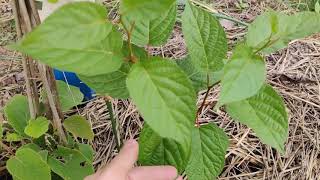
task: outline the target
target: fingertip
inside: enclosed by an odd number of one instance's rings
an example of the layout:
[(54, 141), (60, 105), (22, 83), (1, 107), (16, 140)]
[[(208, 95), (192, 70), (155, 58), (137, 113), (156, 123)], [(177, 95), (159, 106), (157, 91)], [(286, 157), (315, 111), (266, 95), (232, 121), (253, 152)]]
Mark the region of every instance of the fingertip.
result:
[(184, 177), (180, 176), (175, 180), (183, 180), (183, 178)]
[(173, 166), (163, 166), (164, 170), (165, 168), (166, 174), (170, 177), (177, 177), (178, 176), (178, 172), (176, 168)]

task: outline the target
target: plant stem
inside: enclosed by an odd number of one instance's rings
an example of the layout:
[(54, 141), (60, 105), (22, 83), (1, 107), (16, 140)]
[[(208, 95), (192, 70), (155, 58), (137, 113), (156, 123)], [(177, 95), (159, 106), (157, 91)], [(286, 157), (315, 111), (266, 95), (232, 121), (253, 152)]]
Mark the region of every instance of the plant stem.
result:
[(129, 29), (128, 29), (122, 19), (122, 16), (120, 16), (120, 23), (121, 23), (123, 27), (126, 32), (128, 40), (127, 39), (128, 45), (130, 56), (130, 61), (133, 61), (131, 62), (136, 63), (137, 61), (135, 56), (133, 52), (131, 41), (131, 35), (134, 28), (135, 22), (132, 23), (129, 31)]
[(118, 130), (119, 124), (118, 122), (114, 117), (113, 109), (111, 100), (106, 98), (106, 103), (108, 110), (111, 122), (113, 134), (114, 134), (116, 141), (116, 146), (118, 151), (120, 151), (121, 145), (122, 145), (122, 141), (119, 134), (120, 134)]

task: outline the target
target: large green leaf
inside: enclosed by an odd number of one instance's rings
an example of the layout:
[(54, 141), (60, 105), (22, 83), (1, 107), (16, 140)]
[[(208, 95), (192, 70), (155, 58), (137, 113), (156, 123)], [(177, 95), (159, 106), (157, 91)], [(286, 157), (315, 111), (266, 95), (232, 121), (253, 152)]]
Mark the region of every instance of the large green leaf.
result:
[(190, 4), (191, 3), (186, 3), (186, 7), (182, 19), (182, 24), (183, 34), (184, 34), (191, 60), (194, 64), (204, 72), (208, 72), (217, 71), (222, 69), (224, 64), (222, 60), (226, 57), (227, 49), (227, 42), (225, 33), (222, 27), (212, 14)]
[(143, 129), (139, 137), (139, 163), (144, 166), (155, 165), (171, 165), (176, 167), (180, 174), (183, 172), (186, 166), (189, 159), (190, 153), (190, 144), (179, 144), (171, 139), (161, 137), (155, 132), (146, 124), (145, 124)]
[(221, 105), (228, 103), (242, 100), (252, 96), (256, 94), (265, 82), (266, 76), (266, 69), (264, 60), (262, 57), (253, 54), (252, 49), (244, 45), (239, 45), (236, 49), (230, 61), (226, 65), (224, 69), (224, 74), (221, 82), (222, 86), (219, 102), (220, 106)]
[(137, 63), (133, 66), (131, 71), (128, 76), (127, 81), (127, 86), (131, 97), (142, 114), (142, 115), (150, 127), (162, 137), (171, 138), (181, 143), (185, 143), (190, 141), (190, 130), (193, 126), (193, 122), (195, 118), (196, 108), (195, 101), (196, 103), (196, 94), (189, 79), (181, 69), (173, 62), (156, 57), (153, 57), (148, 60)]
[(162, 1), (156, 0), (121, 0), (120, 5), (120, 14), (123, 16), (128, 16), (135, 17), (136, 20), (146, 20), (153, 19), (158, 17), (170, 8), (172, 4), (176, 2), (176, 0), (160, 0)]
[(4, 112), (9, 124), (12, 126), (15, 131), (21, 135), (26, 136), (24, 132), (24, 130), (27, 125), (30, 118), (29, 108), (28, 103), (27, 97), (20, 95), (16, 95), (8, 102), (4, 108)]
[[(111, 97), (116, 98), (124, 99), (129, 98), (129, 93), (126, 86), (126, 78), (131, 68), (132, 63), (128, 62), (124, 62), (121, 68), (116, 71), (111, 73), (94, 76), (87, 76), (79, 75), (79, 78), (91, 88), (95, 90), (95, 92), (99, 94), (111, 96)], [(144, 49), (139, 47), (132, 44), (132, 49), (135, 56), (138, 60), (140, 59), (144, 59), (148, 57), (147, 53)], [(123, 53), (125, 57), (129, 57), (129, 49), (127, 43), (123, 46)]]
[(147, 20), (145, 19), (138, 20), (133, 16), (126, 16), (124, 17), (124, 21), (126, 26), (129, 27), (134, 23), (134, 28), (132, 32), (132, 43), (142, 46), (147, 45), (152, 45), (154, 46), (164, 44), (167, 40), (171, 34), (175, 23), (177, 11), (177, 7), (176, 3), (173, 3), (170, 8), (165, 11), (159, 15), (156, 19)]
[(226, 151), (229, 145), (228, 138), (224, 132), (218, 127), (214, 124), (210, 124), (199, 127), (201, 128), (194, 128), (192, 135), (192, 143), (191, 156), (186, 169), (186, 173), (189, 179), (190, 180), (211, 180), (218, 176), (221, 172), (223, 170)]
[(75, 3), (70, 3), (57, 10), (44, 21), (40, 26), (30, 33), (14, 46), (11, 47), (31, 56), (36, 59), (48, 65), (62, 70), (75, 72), (79, 74), (88, 75), (93, 75), (109, 73), (119, 69), (122, 63), (121, 49), (122, 45), (122, 35), (114, 28), (113, 28), (111, 23), (106, 20), (107, 13), (104, 7), (94, 3), (84, 2), (79, 2)]
[(48, 163), (51, 168), (51, 170), (60, 176), (64, 179), (73, 180), (77, 180), (84, 179), (85, 177), (94, 173), (94, 170), (92, 164), (92, 157), (88, 157), (79, 150), (77, 149), (70, 149), (65, 147), (59, 146), (58, 145), (58, 149), (53, 153), (53, 155), (48, 157)]
[(47, 132), (49, 127), (49, 120), (44, 117), (38, 117), (37, 119), (33, 120), (29, 120), (29, 122), (24, 131), (27, 135), (34, 138), (38, 138)]
[(190, 57), (188, 57), (182, 60), (178, 60), (176, 61), (180, 68), (187, 74), (193, 85), (196, 91), (207, 89), (208, 85), (207, 80), (208, 80), (208, 76), (206, 75), (209, 75), (209, 86), (220, 81), (223, 75), (223, 70), (214, 72), (209, 72), (207, 73), (203, 72), (196, 68), (192, 61), (191, 61)]
[(73, 134), (74, 136), (86, 139), (93, 140), (94, 136), (94, 134), (88, 121), (83, 117), (79, 115), (74, 115), (72, 116), (67, 118), (63, 123), (65, 129)]
[(248, 99), (242, 101), (231, 103), (226, 105), (227, 111), (233, 118), (253, 129), (257, 136), (265, 143), (273, 147), (282, 152), (284, 152), (284, 144), (287, 138), (288, 134), (288, 119), (286, 110), (285, 105), (282, 99), (273, 88), (269, 85), (265, 85), (261, 89), (258, 94)]
[(271, 53), (283, 48), (286, 47), (291, 40), (302, 38), (320, 32), (320, 14), (313, 12), (300, 12), (290, 16), (280, 12), (270, 11), (263, 14), (256, 19), (249, 27), (247, 38), (247, 44), (257, 50), (261, 50), (266, 53)]
[(69, 110), (73, 107), (78, 105), (83, 101), (84, 97), (79, 88), (76, 87), (68, 84), (62, 81), (56, 81), (59, 98), (62, 110), (65, 111)]
[(6, 166), (11, 175), (15, 177), (16, 179), (27, 180), (51, 180), (50, 168), (48, 165), (42, 158), (38, 153), (31, 149), (27, 148), (22, 148), (17, 151), (15, 156), (10, 158), (7, 162)]

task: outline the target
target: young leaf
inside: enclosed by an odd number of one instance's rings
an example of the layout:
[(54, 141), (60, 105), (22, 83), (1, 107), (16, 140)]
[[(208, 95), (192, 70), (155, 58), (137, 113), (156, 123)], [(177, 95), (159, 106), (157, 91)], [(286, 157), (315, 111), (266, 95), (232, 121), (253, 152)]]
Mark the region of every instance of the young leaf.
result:
[(122, 45), (122, 35), (114, 28), (113, 28), (111, 23), (106, 21), (106, 15), (107, 13), (104, 7), (94, 3), (84, 2), (78, 2), (76, 3), (70, 3), (57, 10), (51, 15), (38, 27), (34, 31), (30, 33), (16, 45), (11, 47), (28, 55), (29, 55), (45, 64), (65, 71), (69, 71), (85, 75), (95, 75), (109, 73), (119, 69), (122, 63), (121, 49)]
[(189, 179), (190, 180), (211, 180), (218, 176), (221, 172), (223, 170), (226, 151), (229, 145), (228, 138), (224, 132), (218, 127), (214, 124), (210, 124), (199, 127), (201, 128), (194, 128), (192, 134), (192, 139), (191, 156), (186, 169), (186, 173)]
[(51, 168), (51, 170), (60, 176), (64, 179), (73, 180), (77, 180), (84, 179), (85, 177), (94, 173), (94, 168), (93, 170), (92, 162), (78, 150), (76, 149), (70, 149), (65, 147), (59, 146), (58, 147), (58, 148), (54, 153), (53, 155), (48, 157), (48, 163)]
[(86, 119), (81, 116), (77, 115), (72, 115), (74, 116), (69, 117), (65, 120), (63, 124), (66, 130), (73, 134), (74, 136), (90, 140), (93, 140), (94, 136), (94, 134), (89, 123)]
[(47, 162), (48, 152), (47, 150), (41, 150), (41, 149), (38, 145), (33, 143), (28, 143), (30, 144), (26, 144), (20, 147), (19, 150), (23, 149), (25, 148), (30, 149), (38, 153), (41, 157), (43, 161)]
[(20, 149), (16, 152), (16, 156), (12, 157), (7, 161), (7, 165), (6, 166), (11, 175), (18, 179), (29, 180), (51, 180), (50, 168), (48, 165), (42, 158), (38, 153), (31, 149), (27, 148), (22, 148), (24, 149)]
[(173, 62), (156, 57), (154, 57), (147, 60), (134, 64), (127, 78), (127, 85), (130, 96), (142, 114), (149, 126), (162, 137), (167, 138), (171, 138), (182, 144), (190, 141), (190, 130), (193, 126), (196, 110), (195, 101), (196, 103), (196, 94), (189, 79), (181, 69)]
[(59, 93), (59, 98), (61, 105), (62, 110), (65, 111), (69, 110), (73, 107), (79, 105), (83, 101), (84, 97), (79, 88), (76, 87), (68, 84), (62, 81), (56, 81), (57, 85), (58, 95)]
[(156, 0), (121, 0), (120, 5), (120, 14), (123, 16), (128, 16), (135, 17), (136, 20), (147, 20), (154, 19), (162, 14), (171, 7), (171, 5), (177, 0), (160, 0), (162, 1)]
[[(121, 68), (116, 71), (111, 73), (98, 75), (96, 76), (87, 76), (79, 75), (79, 78), (91, 88), (95, 90), (96, 93), (113, 97), (114, 98), (125, 99), (129, 98), (129, 93), (127, 88), (126, 83), (127, 76), (131, 68), (132, 64), (133, 63), (127, 62), (126, 62), (122, 64)], [(134, 45), (135, 44), (131, 44), (134, 55), (138, 60), (140, 59), (144, 59), (148, 58), (148, 54), (147, 53), (144, 49)], [(124, 57), (128, 58), (130, 57), (128, 45), (126, 42), (122, 48), (122, 52), (124, 56)]]
[(202, 71), (207, 72), (218, 71), (222, 69), (224, 64), (222, 60), (226, 57), (227, 49), (227, 42), (225, 33), (222, 27), (212, 14), (190, 4), (191, 3), (186, 3), (186, 7), (182, 19), (182, 27), (185, 38), (190, 56), (192, 62)]
[(266, 76), (266, 70), (265, 63), (262, 57), (253, 54), (252, 49), (244, 45), (239, 45), (236, 49), (231, 59), (226, 65), (224, 69), (224, 73), (221, 84), (222, 86), (219, 102), (219, 106), (228, 103), (242, 100), (252, 96), (256, 94), (265, 82)]
[(47, 132), (49, 127), (49, 120), (44, 117), (38, 117), (38, 118), (34, 120), (30, 120), (24, 131), (27, 135), (34, 138), (38, 138)]
[(197, 92), (201, 90), (207, 89), (208, 85), (207, 80), (207, 75), (209, 75), (209, 85), (212, 85), (217, 82), (220, 81), (223, 75), (223, 70), (214, 72), (210, 72), (206, 73), (202, 72), (195, 67), (190, 58), (191, 57), (188, 57), (182, 60), (177, 60), (176, 62), (181, 69), (187, 74), (190, 80), (191, 80), (194, 87)]
[(20, 95), (16, 95), (8, 102), (4, 108), (4, 113), (8, 121), (8, 122), (13, 128), (16, 132), (23, 136), (26, 136), (24, 132), (24, 130), (27, 125), (30, 118), (29, 108), (28, 103), (27, 97)]
[(313, 12), (300, 12), (290, 16), (280, 12), (271, 11), (265, 13), (260, 16), (250, 25), (247, 36), (247, 44), (251, 47), (257, 50), (261, 50), (265, 53), (271, 53), (283, 48), (292, 40), (302, 38), (320, 32), (320, 14)]
[(152, 19), (146, 19), (136, 20), (136, 16), (126, 16), (123, 18), (124, 22), (127, 27), (132, 27), (130, 26), (134, 25), (134, 28), (132, 32), (132, 43), (142, 46), (149, 45), (157, 46), (165, 43), (171, 34), (175, 24), (176, 17), (177, 11), (177, 7), (176, 3), (173, 3), (170, 8), (166, 10), (157, 17), (158, 18)]
[(18, 142), (24, 139), (23, 138), (21, 135), (20, 135), (16, 133), (7, 133), (6, 137), (6, 141), (9, 142)]
[(157, 165), (171, 165), (176, 167), (179, 173), (183, 172), (186, 166), (189, 159), (190, 151), (190, 144), (179, 144), (171, 139), (161, 137), (155, 132), (146, 124), (145, 124), (139, 138), (139, 163), (144, 166)]
[(265, 85), (261, 89), (258, 94), (248, 99), (242, 101), (231, 103), (226, 105), (227, 112), (235, 119), (253, 129), (257, 136), (265, 143), (273, 147), (282, 152), (284, 152), (284, 144), (287, 138), (288, 134), (288, 118), (284, 103), (282, 99), (273, 88), (269, 85)]

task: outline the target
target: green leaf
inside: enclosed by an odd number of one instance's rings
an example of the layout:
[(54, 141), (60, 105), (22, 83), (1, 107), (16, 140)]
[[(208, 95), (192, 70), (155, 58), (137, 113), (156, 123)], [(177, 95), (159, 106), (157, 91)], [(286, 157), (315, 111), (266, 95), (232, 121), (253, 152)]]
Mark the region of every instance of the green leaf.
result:
[(222, 60), (226, 57), (227, 49), (227, 42), (225, 32), (220, 24), (212, 14), (192, 5), (188, 2), (186, 5), (185, 11), (182, 17), (182, 26), (183, 32), (186, 42), (191, 59), (194, 65), (202, 71), (207, 72), (218, 71), (222, 69), (224, 64)]
[[(133, 64), (129, 62), (125, 62), (121, 67), (121, 68), (114, 72), (106, 74), (94, 76), (87, 76), (79, 75), (79, 78), (91, 88), (95, 90), (96, 93), (113, 97), (114, 98), (126, 99), (129, 98), (129, 93), (126, 86), (126, 79), (132, 65)], [(147, 53), (144, 49), (139, 47), (132, 44), (132, 49), (135, 56), (138, 60), (141, 59), (145, 59), (148, 57)], [(125, 57), (129, 57), (129, 49), (127, 43), (125, 43), (122, 50)]]
[(42, 158), (38, 153), (31, 149), (25, 148), (21, 149), (20, 149), (16, 152), (16, 156), (12, 157), (7, 161), (7, 165), (6, 166), (11, 175), (18, 179), (25, 180), (51, 180), (50, 168), (48, 165)]
[(151, 45), (155, 46), (164, 44), (168, 39), (172, 32), (174, 27), (177, 13), (177, 7), (176, 3), (173, 3), (169, 9), (167, 9), (156, 18), (154, 19), (144, 19), (136, 20), (136, 16), (125, 16), (123, 19), (126, 26), (127, 27), (131, 27), (134, 22), (134, 28), (132, 32), (132, 43), (133, 43), (140, 46)]
[(77, 180), (84, 179), (85, 177), (94, 173), (94, 168), (93, 170), (92, 162), (87, 159), (80, 151), (76, 149), (72, 149), (60, 146), (58, 146), (58, 148), (53, 154), (53, 155), (48, 157), (48, 163), (51, 168), (51, 170), (60, 176), (64, 179), (73, 180)]
[(20, 147), (19, 150), (23, 149), (25, 148), (30, 149), (38, 153), (41, 157), (43, 161), (47, 162), (48, 152), (47, 150), (41, 150), (41, 149), (38, 145), (33, 143), (28, 143), (30, 144), (26, 144)]
[(176, 62), (181, 69), (187, 74), (190, 80), (191, 80), (194, 87), (197, 92), (201, 90), (207, 89), (207, 73), (209, 76), (209, 85), (212, 85), (216, 83), (221, 80), (223, 75), (223, 71), (210, 72), (206, 73), (202, 72), (195, 67), (190, 58), (191, 57), (188, 57), (182, 60), (177, 60)]
[(83, 117), (79, 115), (74, 115), (72, 116), (67, 118), (63, 123), (64, 126), (66, 130), (73, 134), (74, 136), (90, 140), (93, 140), (94, 136), (94, 134), (88, 121)]
[(49, 120), (44, 117), (38, 117), (38, 118), (34, 120), (30, 120), (24, 131), (27, 135), (34, 138), (38, 138), (47, 132), (49, 127)]
[(79, 74), (88, 75), (95, 75), (109, 73), (114, 71), (120, 68), (122, 63), (121, 49), (122, 45), (122, 35), (114, 28), (113, 28), (111, 23), (106, 20), (107, 13), (104, 7), (94, 3), (84, 2), (78, 2), (76, 3), (70, 3), (57, 10), (51, 15), (37, 28), (14, 46), (12, 48), (31, 56), (45, 64), (61, 70), (74, 72)]
[(120, 14), (123, 16), (128, 16), (135, 17), (136, 20), (147, 20), (154, 19), (158, 17), (170, 8), (172, 4), (176, 2), (176, 0), (160, 0), (162, 1), (156, 0), (121, 0), (120, 5)]
[(62, 110), (65, 111), (69, 110), (73, 107), (79, 105), (83, 101), (84, 97), (79, 88), (76, 87), (68, 84), (62, 81), (56, 81), (59, 98)]
[(265, 82), (266, 76), (266, 69), (264, 59), (261, 57), (253, 54), (252, 49), (243, 45), (239, 45), (236, 49), (230, 61), (226, 65), (224, 69), (224, 74), (221, 83), (222, 87), (219, 101), (219, 105), (222, 105), (228, 103), (242, 100), (252, 96), (256, 94)]
[(131, 67), (131, 63), (127, 62), (123, 64), (121, 68), (114, 72), (107, 74), (100, 75), (94, 76), (84, 76), (80, 75), (79, 78), (91, 88), (94, 89), (97, 94), (100, 94), (110, 96), (114, 98), (124, 99), (129, 98), (129, 93), (126, 86), (126, 78), (129, 72)]
[(258, 94), (248, 99), (242, 101), (231, 103), (226, 105), (227, 112), (235, 119), (253, 129), (257, 136), (265, 143), (273, 147), (282, 152), (284, 152), (284, 144), (288, 136), (288, 118), (286, 110), (285, 105), (282, 99), (273, 88), (269, 85), (265, 85), (261, 89)]
[(186, 169), (186, 173), (189, 179), (190, 180), (211, 180), (218, 176), (221, 172), (223, 170), (225, 157), (228, 146), (229, 145), (228, 138), (224, 132), (218, 127), (215, 124), (211, 123), (210, 124), (202, 126), (199, 128), (193, 128), (192, 139), (191, 156)]
[(193, 122), (195, 118), (196, 110), (196, 94), (189, 79), (181, 69), (173, 62), (156, 57), (153, 57), (146, 61), (142, 61), (133, 65), (127, 79), (127, 86), (131, 97), (141, 113), (145, 120), (155, 132), (156, 132), (162, 137), (167, 138), (171, 138), (181, 143), (185, 143), (190, 141), (190, 130), (193, 126)]
[(82, 155), (86, 158), (87, 162), (93, 162), (93, 159), (94, 151), (90, 145), (86, 144), (84, 144), (78, 143), (79, 150)]
[(186, 166), (189, 159), (190, 153), (190, 144), (179, 144), (173, 140), (166, 138), (162, 138), (155, 132), (146, 124), (145, 124), (139, 138), (139, 163), (144, 166), (157, 165), (171, 165), (176, 167), (179, 173), (183, 172)]
[(8, 121), (8, 122), (13, 128), (16, 132), (23, 136), (26, 136), (24, 132), (24, 130), (27, 125), (30, 118), (29, 108), (28, 103), (27, 97), (20, 95), (15, 95), (6, 105), (4, 108), (4, 113)]
[(6, 141), (9, 142), (18, 142), (24, 139), (22, 136), (16, 133), (7, 133), (6, 137)]
[(319, 32), (320, 32), (320, 14), (313, 12), (300, 12), (290, 16), (280, 12), (270, 11), (263, 14), (256, 19), (249, 27), (247, 37), (247, 44), (251, 47), (257, 50), (261, 50), (265, 53), (271, 53), (283, 48), (287, 46), (290, 41), (296, 39), (303, 38)]

